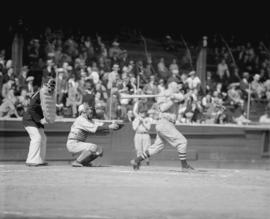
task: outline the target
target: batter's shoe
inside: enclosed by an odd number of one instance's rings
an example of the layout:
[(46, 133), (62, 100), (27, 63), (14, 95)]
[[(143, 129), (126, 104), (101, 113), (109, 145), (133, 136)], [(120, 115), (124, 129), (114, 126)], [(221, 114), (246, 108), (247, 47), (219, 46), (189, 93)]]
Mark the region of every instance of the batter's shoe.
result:
[(131, 160), (130, 162), (133, 167), (134, 170), (139, 170), (140, 166), (140, 162), (136, 162), (136, 160)]
[(74, 167), (83, 167), (83, 165), (76, 160), (74, 161), (73, 161), (71, 165)]
[(187, 165), (182, 166), (182, 171), (185, 172), (195, 172), (196, 171), (191, 165), (187, 164)]

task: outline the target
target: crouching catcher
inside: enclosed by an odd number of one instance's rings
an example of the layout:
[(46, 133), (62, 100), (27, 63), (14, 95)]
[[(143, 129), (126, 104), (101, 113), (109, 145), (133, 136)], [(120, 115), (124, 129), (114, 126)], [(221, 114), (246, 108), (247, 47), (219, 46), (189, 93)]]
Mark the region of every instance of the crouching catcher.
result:
[(80, 115), (74, 122), (69, 133), (66, 147), (68, 151), (79, 156), (77, 158), (73, 163), (72, 161), (72, 166), (75, 167), (91, 166), (91, 162), (97, 158), (103, 156), (103, 150), (101, 146), (91, 143), (86, 142), (89, 133), (95, 133), (99, 131), (106, 132), (110, 130), (117, 130), (121, 128), (121, 125), (117, 124), (118, 123), (113, 123), (109, 125), (105, 123), (97, 123), (92, 120), (93, 116), (93, 108), (86, 104), (80, 105), (78, 110)]

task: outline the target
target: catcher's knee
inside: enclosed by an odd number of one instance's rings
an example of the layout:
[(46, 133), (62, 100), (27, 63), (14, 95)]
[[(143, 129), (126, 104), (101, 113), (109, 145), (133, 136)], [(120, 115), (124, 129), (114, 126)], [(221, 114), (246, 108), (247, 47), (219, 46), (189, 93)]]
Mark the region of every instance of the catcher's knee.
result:
[(98, 150), (98, 146), (95, 144), (90, 143), (90, 144), (87, 145), (86, 150), (87, 150), (91, 152), (96, 152)]
[(101, 146), (96, 145), (95, 155), (96, 154), (98, 156), (102, 157), (103, 155), (103, 150)]

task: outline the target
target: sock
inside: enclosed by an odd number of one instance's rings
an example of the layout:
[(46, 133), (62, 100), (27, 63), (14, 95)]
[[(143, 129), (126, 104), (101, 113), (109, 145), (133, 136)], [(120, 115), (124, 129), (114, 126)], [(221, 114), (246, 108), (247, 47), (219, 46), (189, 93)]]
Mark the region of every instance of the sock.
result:
[(180, 151), (178, 155), (180, 162), (181, 160), (182, 167), (186, 167), (188, 165), (186, 159), (186, 153), (180, 153)]
[(77, 159), (77, 162), (82, 163), (86, 160), (88, 160), (89, 156), (92, 154), (91, 151), (86, 150), (82, 152)]
[(98, 157), (100, 157), (98, 156), (100, 155), (92, 154), (89, 156), (81, 162), (83, 165), (87, 165), (88, 164), (94, 160)]

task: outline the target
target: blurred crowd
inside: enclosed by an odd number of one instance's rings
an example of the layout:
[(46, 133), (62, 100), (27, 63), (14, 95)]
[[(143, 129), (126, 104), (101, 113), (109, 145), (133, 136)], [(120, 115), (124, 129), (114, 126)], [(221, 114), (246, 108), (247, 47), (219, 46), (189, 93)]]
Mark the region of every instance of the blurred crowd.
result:
[[(54, 31), (48, 27), (40, 36), (31, 39), (25, 43), (24, 64), (19, 73), (15, 72), (12, 60), (6, 58), (5, 50), (0, 50), (0, 85), (1, 91), (0, 104), (0, 117), (21, 117), (28, 105), (31, 95), (38, 90), (43, 79), (48, 75), (55, 75), (57, 83), (57, 115), (61, 117), (77, 117), (78, 113), (77, 109), (81, 103), (86, 102), (90, 105), (95, 105), (95, 116), (100, 119), (119, 119), (132, 122), (133, 116), (133, 104), (139, 99), (126, 99), (121, 97), (132, 94), (162, 94), (170, 82), (175, 81), (179, 86), (180, 92), (191, 94), (184, 100), (179, 108), (178, 123), (234, 123), (241, 124), (250, 122), (247, 118), (247, 106), (248, 100), (268, 103), (270, 99), (270, 53), (267, 46), (262, 42), (252, 43), (248, 42), (240, 43), (229, 41), (231, 47), (227, 47), (215, 37), (209, 39), (208, 53), (215, 68), (207, 69), (205, 90), (195, 69), (185, 68), (187, 57), (179, 58), (175, 57), (168, 61), (163, 58), (157, 58), (148, 53), (144, 59), (136, 59), (129, 55), (129, 51), (123, 47), (117, 38), (110, 41), (104, 41), (101, 36), (68, 35), (59, 30)], [(156, 103), (159, 97), (155, 98), (140, 99), (148, 108), (149, 115), (154, 118)], [(174, 45), (169, 41), (166, 48), (174, 48)]]

